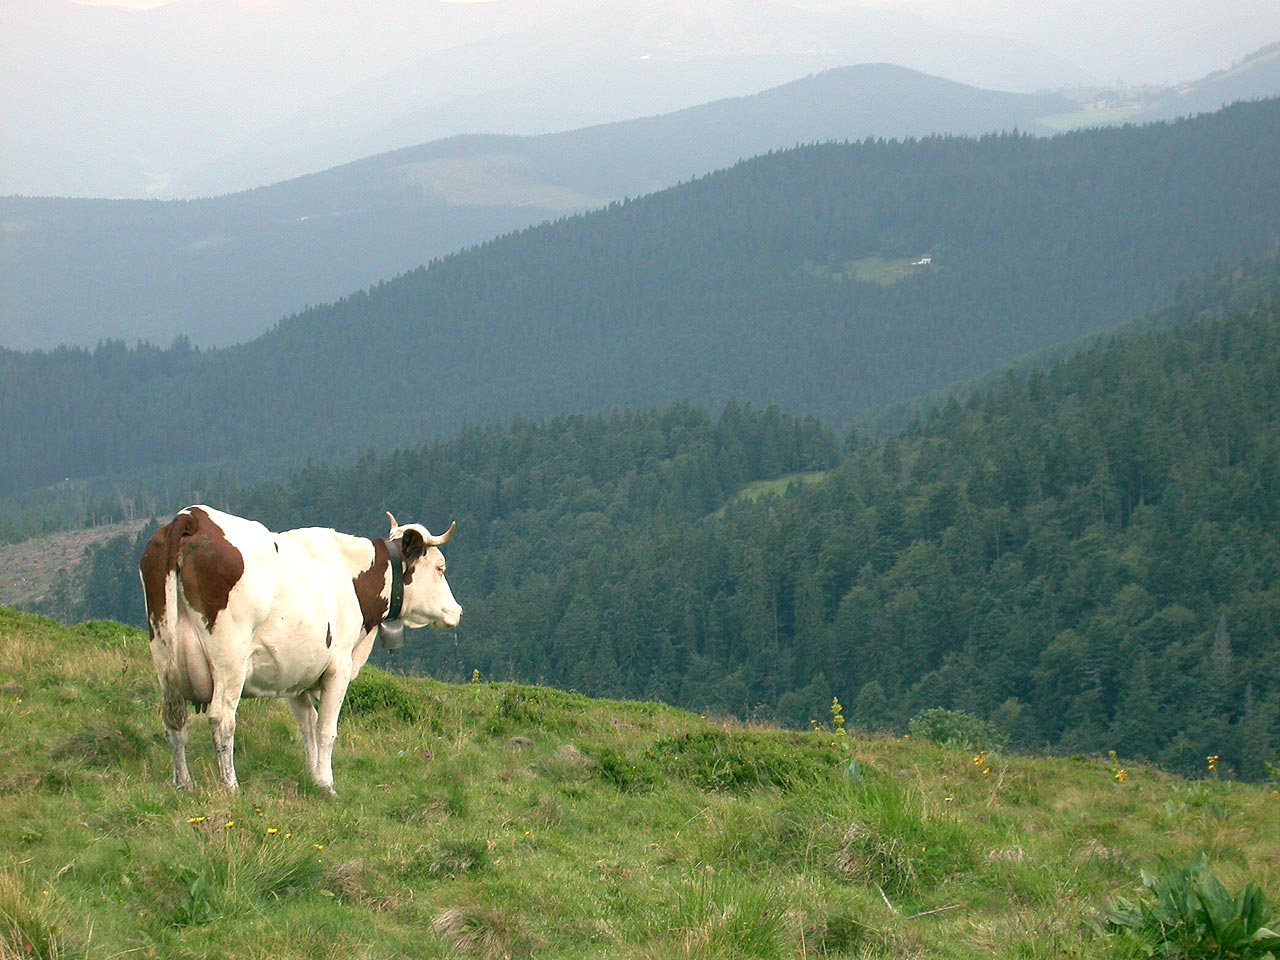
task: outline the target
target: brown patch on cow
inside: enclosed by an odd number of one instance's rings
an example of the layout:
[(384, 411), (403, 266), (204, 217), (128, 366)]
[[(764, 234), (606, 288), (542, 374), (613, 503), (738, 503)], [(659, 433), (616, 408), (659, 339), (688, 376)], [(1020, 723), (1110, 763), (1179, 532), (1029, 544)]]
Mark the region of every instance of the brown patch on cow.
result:
[(406, 586), (412, 583), (417, 560), (423, 556), (427, 549), (424, 538), (418, 531), (412, 528), (407, 528), (404, 533), (401, 540), (402, 553), (405, 565), (403, 582)]
[(180, 550), (185, 538), (189, 537), (196, 531), (196, 519), (188, 513), (180, 513), (169, 523), (157, 530), (144, 549), (139, 564), (150, 630), (153, 637), (157, 635), (166, 613), (165, 581), (178, 562)]
[(152, 638), (157, 636), (160, 625), (164, 619), (166, 608), (164, 584), (169, 571), (167, 549), (170, 524), (159, 528), (146, 545), (141, 556), (139, 566), (142, 581), (150, 631)]
[(189, 605), (202, 616), (208, 628), (212, 630), (219, 614), (226, 608), (230, 593), (244, 573), (244, 557), (227, 539), (225, 533), (206, 512), (198, 508), (191, 508), (186, 514), (193, 522), (174, 532), (180, 518), (170, 525), (171, 556), (178, 556), (178, 567), (185, 597)]
[(332, 630), (331, 625), (327, 627), (326, 634), (326, 649), (331, 648), (332, 644)]
[(389, 608), (389, 598), (383, 597), (383, 592), (386, 587), (389, 567), (389, 554), (384, 540), (373, 540), (374, 558), (369, 568), (353, 578), (352, 582), (362, 614), (365, 632), (370, 631), (383, 622)]

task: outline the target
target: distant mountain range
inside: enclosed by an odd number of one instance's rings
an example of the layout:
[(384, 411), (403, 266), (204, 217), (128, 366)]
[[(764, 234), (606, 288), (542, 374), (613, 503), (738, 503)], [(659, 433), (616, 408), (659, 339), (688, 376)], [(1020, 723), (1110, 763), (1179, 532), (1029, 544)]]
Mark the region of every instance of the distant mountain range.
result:
[(1280, 94), (1280, 43), (1202, 81), (1169, 91), (1145, 91), (1141, 102), (1114, 92), (1027, 95), (984, 90), (882, 63), (834, 69), (751, 96), (732, 98), (657, 116), (537, 136), (460, 136), (378, 155), (320, 173), (241, 193), (190, 201), (96, 200), (30, 197), (0, 197), (0, 347), (44, 350), (60, 344), (89, 346), (111, 338), (167, 344), (180, 335), (207, 347), (245, 341), (261, 333), (283, 316), (351, 293), (468, 246), (550, 219), (651, 192), (762, 153), (802, 143), (1018, 129), (1038, 133), (1105, 122), (1181, 115), (1220, 106), (1222, 101)]
[(13, 492), (73, 477), (124, 476), (213, 461), (258, 476), (270, 465), (347, 457), (452, 435), (467, 425), (691, 400), (715, 408), (734, 398), (844, 425), (854, 416), (1003, 366), (1019, 356), (1116, 325), (1170, 301), (1179, 282), (1211, 266), (1269, 254), (1280, 239), (1280, 98), (1174, 122), (1091, 130), (1050, 138), (1016, 134), (828, 143), (779, 151), (661, 192), (500, 238), (338, 301), (289, 316), (252, 342), (222, 349), (106, 346), (35, 353), (0, 350), (0, 492)]
[[(223, 194), (296, 177), (390, 150), (469, 133), (538, 134), (662, 113), (749, 93), (847, 64), (886, 61), (983, 87), (1030, 92), (1090, 81), (1090, 73), (1033, 43), (984, 34), (980, 25), (852, 0), (581, 0), (498, 0), (464, 3), (422, 0), (328, 3), (300, 0), (242, 3), (166, 0), (145, 11), (67, 0), (7, 4), (0, 39), (0, 85), (5, 91), (5, 136), (0, 139), (0, 193), (59, 196), (188, 198)], [(1163, 45), (1153, 37), (1146, 54)], [(1166, 50), (1176, 63), (1190, 59)]]
[(268, 187), (207, 200), (173, 201), (0, 198), (0, 271), (9, 279), (0, 298), (0, 346), (23, 349), (94, 344), (104, 339), (147, 340), (164, 346), (180, 334), (200, 345), (224, 345), (256, 337), (282, 316), (312, 304), (330, 301), (460, 249), (550, 218), (645, 194), (756, 155), (804, 142), (1035, 128), (1035, 117), (1071, 110), (1071, 103), (1059, 95), (1025, 95), (982, 90), (886, 64), (837, 69), (748, 97), (729, 99), (665, 115), (547, 135), (456, 137), (382, 155)]

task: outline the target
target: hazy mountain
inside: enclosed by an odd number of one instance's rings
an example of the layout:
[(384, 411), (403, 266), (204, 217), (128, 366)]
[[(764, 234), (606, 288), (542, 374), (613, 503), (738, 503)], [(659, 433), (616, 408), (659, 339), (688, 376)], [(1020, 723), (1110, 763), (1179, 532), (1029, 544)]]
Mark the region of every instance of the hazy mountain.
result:
[[(379, 75), (435, 50), (528, 29), (561, 14), (564, 3), (457, 4), (415, 0), (346, 0), (342, 3), (282, 0), (254, 3), (213, 3), (183, 0), (141, 10), (84, 4), (70, 0), (15, 0), (4, 5), (0, 65), (5, 93), (5, 118), (0, 191), (31, 195), (116, 196), (163, 195), (178, 176), (242, 147), (255, 136), (308, 105), (336, 96), (363, 78)], [(472, 76), (484, 76), (483, 64), (473, 64)], [(366, 104), (365, 114), (378, 112), (377, 102)]]
[(5, 91), (4, 135), (0, 140), (0, 194), (187, 197), (225, 193), (294, 177), (390, 149), (464, 133), (534, 134), (667, 111), (755, 91), (848, 63), (889, 62), (978, 86), (1026, 92), (1080, 83), (1171, 83), (1200, 75), (1276, 37), (1274, 0), (1132, 0), (1120, 5), (1048, 0), (1033, 5), (1007, 0), (707, 0), (564, 0), (463, 2), (392, 0), (209, 2), (205, 0), (11, 0), (4, 5), (0, 44), (0, 83)]
[(649, 192), (761, 153), (803, 142), (1035, 128), (1035, 117), (1071, 109), (1060, 96), (991, 92), (884, 64), (837, 69), (748, 97), (728, 99), (661, 116), (533, 137), (462, 136), (373, 157), (332, 170), (244, 193), (203, 200), (179, 201), (0, 198), (0, 270), (9, 278), (0, 298), (0, 345), (23, 349), (94, 344), (105, 338), (143, 339), (165, 345), (180, 334), (201, 345), (222, 345), (255, 337), (286, 313), (339, 297), (459, 249), (545, 219)]
[(1280, 95), (1280, 43), (1273, 43), (1255, 52), (1227, 69), (1214, 72), (1197, 81), (1180, 85), (1163, 92), (1156, 105), (1140, 114), (1139, 119), (1166, 119), (1215, 110), (1232, 102), (1270, 97)]
[(174, 180), (179, 194), (223, 192), (458, 133), (535, 134), (668, 112), (717, 99), (757, 92), (803, 76), (853, 63), (887, 62), (985, 87), (1021, 90), (1045, 89), (1083, 80), (1087, 74), (1035, 46), (940, 28), (903, 12), (844, 5), (812, 10), (783, 0), (726, 0), (689, 4), (681, 0), (660, 0), (642, 5), (601, 5), (534, 29), (435, 52), (393, 72), (364, 81), (339, 96), (307, 107), (283, 124), (256, 137), (242, 149)]
[(6, 97), (5, 137), (0, 143), (0, 192), (30, 195), (186, 197), (226, 193), (313, 172), (377, 152), (464, 133), (534, 134), (670, 111), (724, 97), (752, 93), (810, 73), (850, 63), (886, 61), (979, 85), (1030, 91), (1088, 79), (1088, 74), (1040, 46), (985, 31), (975, 23), (945, 26), (920, 14), (852, 3), (811, 3), (792, 0), (643, 0), (458, 3), (360, 0), (339, 4), (284, 0), (244, 5), (178, 0), (144, 11), (55, 0), (19, 0), (6, 6), (0, 61)]
[(335, 303), (288, 317), (256, 341), (220, 350), (129, 348), (123, 342), (37, 354), (0, 350), (0, 490), (14, 491), (71, 477), (133, 474), (216, 460), (257, 473), (267, 464), (396, 448), (451, 434), (470, 424), (690, 400), (716, 408), (733, 398), (844, 424), (854, 415), (1001, 367), (1016, 356), (1102, 330), (1168, 302), (1180, 281), (1214, 264), (1267, 254), (1280, 242), (1280, 100), (1269, 99), (1174, 123), (1092, 130), (1051, 138), (1014, 134), (821, 144), (773, 153), (684, 185), (496, 240)]

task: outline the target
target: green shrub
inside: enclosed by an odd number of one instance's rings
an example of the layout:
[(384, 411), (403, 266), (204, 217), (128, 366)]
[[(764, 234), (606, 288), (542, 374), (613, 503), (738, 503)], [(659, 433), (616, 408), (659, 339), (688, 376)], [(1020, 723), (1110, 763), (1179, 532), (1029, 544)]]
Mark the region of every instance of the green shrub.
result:
[(1007, 744), (1007, 735), (985, 720), (968, 713), (938, 707), (923, 711), (909, 721), (909, 732), (912, 737), (927, 740), (944, 746), (971, 751), (1000, 749)]
[(1202, 851), (1183, 869), (1164, 861), (1156, 872), (1141, 871), (1142, 884), (1150, 897), (1133, 902), (1120, 897), (1105, 911), (1106, 931), (1125, 932), (1137, 938), (1148, 955), (1185, 958), (1245, 958), (1280, 954), (1280, 936), (1268, 928), (1273, 912), (1257, 885), (1248, 882), (1238, 894), (1231, 896), (1217, 877), (1208, 871), (1208, 858)]
[(438, 729), (443, 710), (439, 701), (415, 688), (412, 684), (385, 671), (367, 666), (349, 686), (344, 704), (345, 710), (354, 715), (380, 715), (389, 716), (399, 722), (414, 724), (427, 723)]

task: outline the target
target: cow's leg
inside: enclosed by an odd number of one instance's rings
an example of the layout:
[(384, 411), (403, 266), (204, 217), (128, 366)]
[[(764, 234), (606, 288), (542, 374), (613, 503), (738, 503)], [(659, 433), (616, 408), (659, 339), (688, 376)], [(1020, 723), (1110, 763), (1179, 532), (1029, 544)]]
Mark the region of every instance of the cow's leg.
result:
[(296, 719), (303, 744), (309, 773), (313, 780), (317, 779), (318, 746), (317, 741), (317, 712), (312, 694), (308, 691), (289, 698), (290, 706)]
[(227, 676), (214, 675), (212, 699), (209, 708), (209, 717), (220, 778), (224, 786), (234, 790), (239, 787), (234, 764), (234, 738), (238, 705), (242, 695), (247, 666), (241, 663)]
[(347, 671), (332, 671), (322, 678), (316, 733), (317, 759), (314, 777), (316, 784), (327, 793), (336, 796), (332, 766), (333, 749), (336, 742), (338, 718), (351, 677)]
[(189, 714), (186, 699), (172, 687), (166, 683), (163, 690), (162, 719), (171, 751), (173, 768), (173, 785), (180, 789), (191, 789), (192, 781), (186, 759)]

